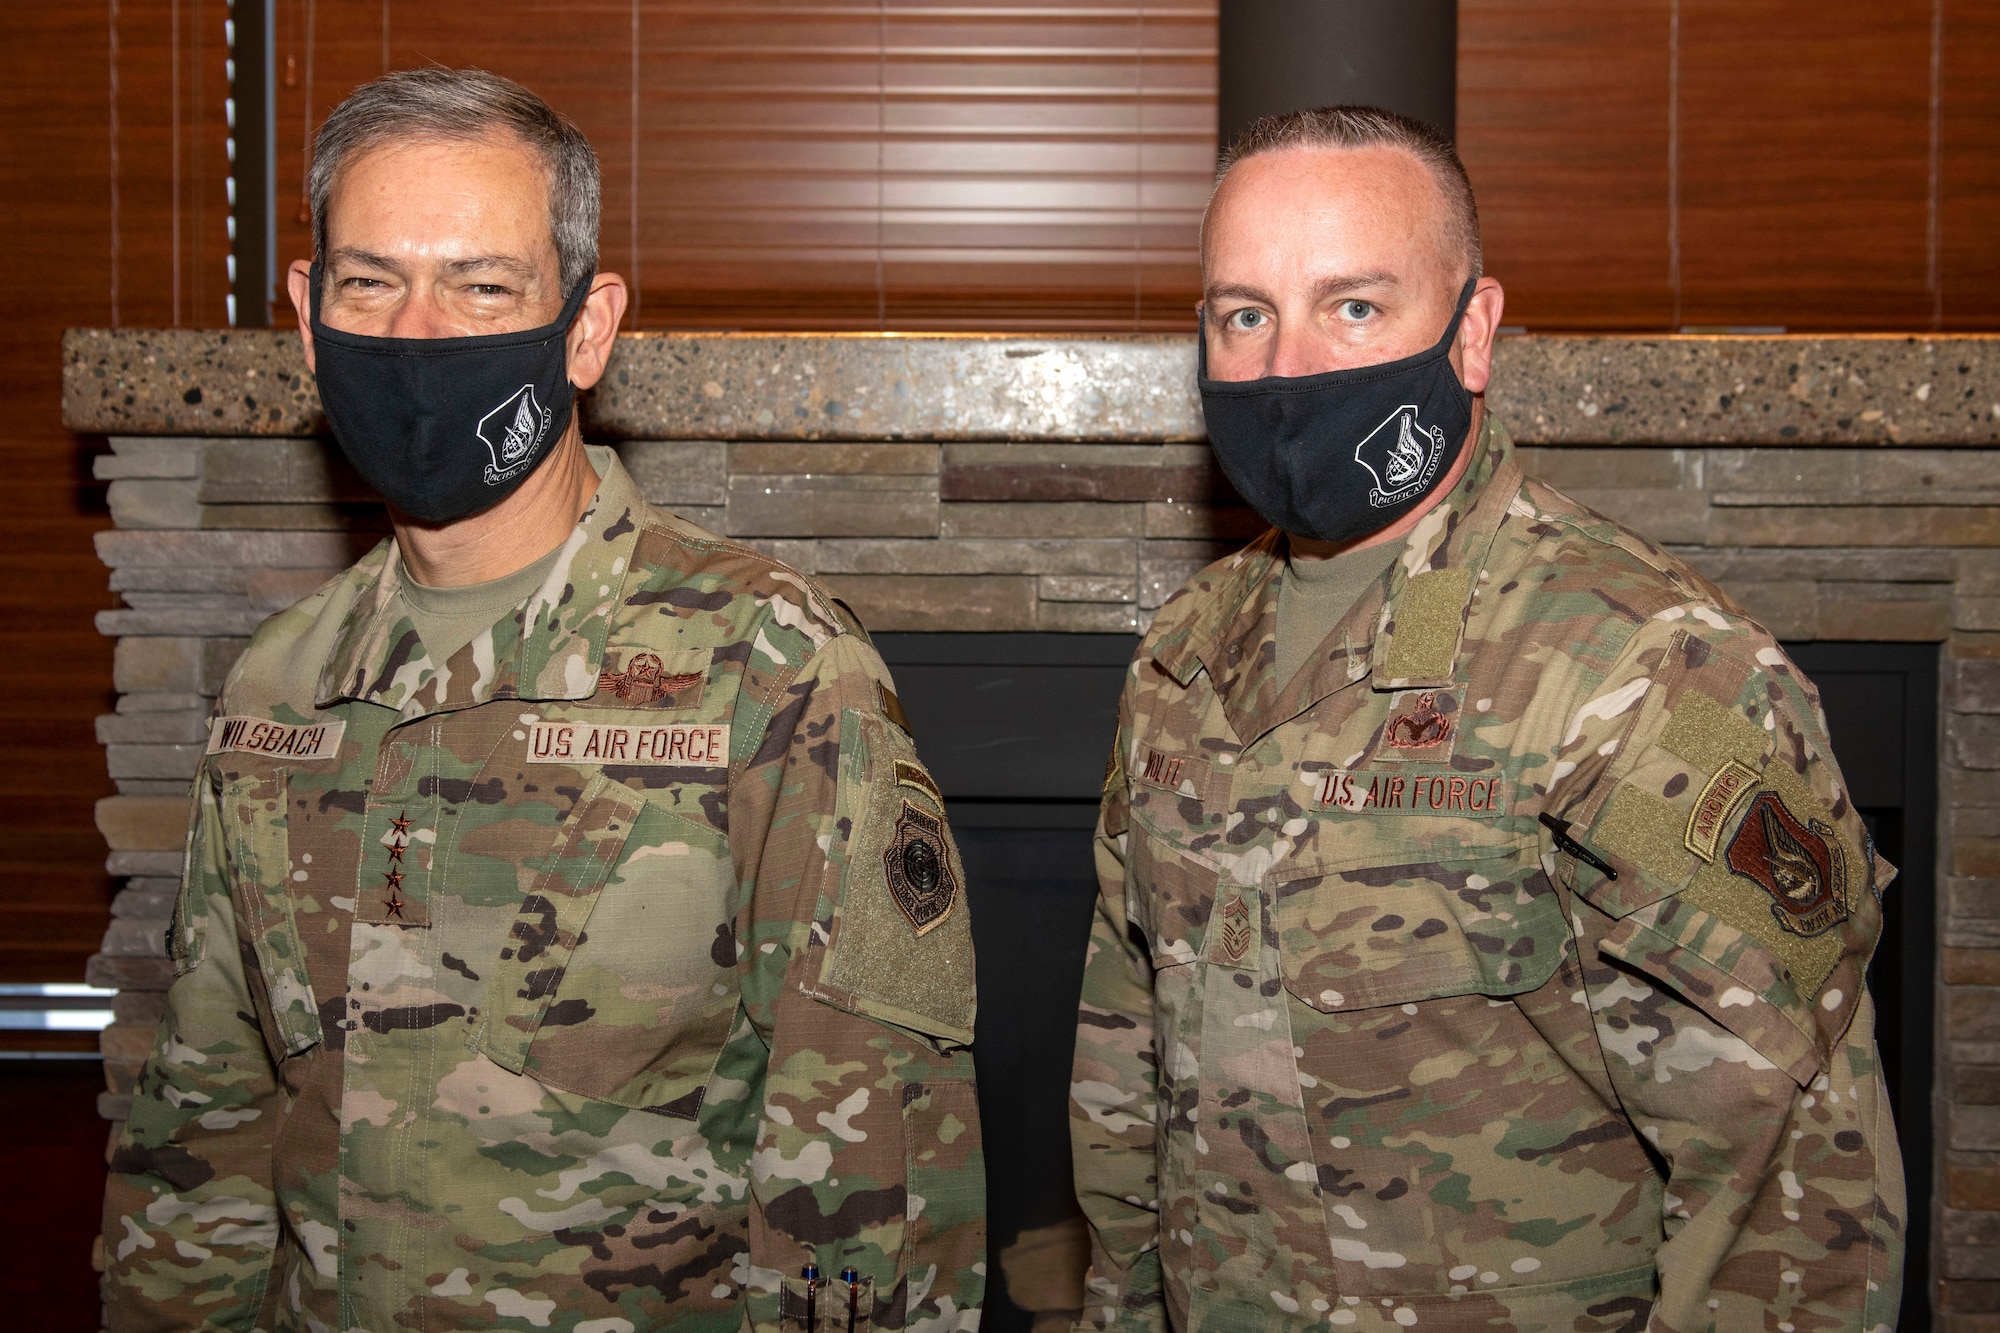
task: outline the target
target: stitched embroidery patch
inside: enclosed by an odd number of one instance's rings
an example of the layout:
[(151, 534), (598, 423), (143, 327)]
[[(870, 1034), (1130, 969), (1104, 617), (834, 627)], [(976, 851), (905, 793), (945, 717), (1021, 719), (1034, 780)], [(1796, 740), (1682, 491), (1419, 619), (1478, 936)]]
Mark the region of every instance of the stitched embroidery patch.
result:
[(1462, 774), (1431, 774), (1377, 773), (1335, 770), (1304, 777), (1316, 785), (1316, 803), (1323, 808), (1339, 808), (1356, 814), (1399, 813), (1424, 813), (1496, 816), (1506, 813), (1508, 782), (1501, 776), (1470, 777)]
[(1699, 795), (1689, 816), (1684, 837), (1686, 847), (1705, 861), (1713, 862), (1717, 854), (1720, 836), (1735, 808), (1757, 783), (1757, 773), (1742, 763), (1730, 759), (1710, 778)]
[(726, 724), (611, 725), (564, 721), (538, 721), (530, 725), (526, 758), (528, 763), (597, 764), (636, 766), (680, 765), (721, 767), (728, 764), (730, 727)]
[(1376, 758), (1383, 762), (1448, 764), (1454, 751), (1460, 707), (1457, 691), (1422, 690), (1404, 692), (1395, 699), (1382, 733), (1382, 739)]
[(898, 786), (907, 786), (926, 794), (941, 807), (945, 803), (939, 788), (931, 777), (919, 764), (899, 759), (894, 761), (894, 770)]
[(223, 716), (213, 720), (206, 752), (211, 755), (231, 751), (240, 751), (305, 762), (337, 757), (345, 725), (344, 719), (317, 724), (288, 724), (266, 719), (241, 716)]
[(955, 903), (958, 887), (943, 843), (943, 820), (904, 800), (890, 844), (884, 852), (885, 871), (891, 895), (921, 937), (946, 920)]
[(1820, 935), (1847, 919), (1849, 911), (1845, 855), (1833, 828), (1818, 819), (1802, 824), (1774, 791), (1765, 790), (1757, 794), (1727, 849), (1727, 863), (1733, 872), (1760, 885), (1772, 897), (1771, 912), (1781, 928), (1801, 936)]
[(607, 690), (618, 699), (640, 705), (662, 702), (675, 707), (689, 706), (698, 701), (706, 676), (703, 672), (667, 674), (662, 660), (656, 653), (642, 652), (629, 659), (624, 670), (617, 672), (605, 671), (600, 676), (600, 690)]

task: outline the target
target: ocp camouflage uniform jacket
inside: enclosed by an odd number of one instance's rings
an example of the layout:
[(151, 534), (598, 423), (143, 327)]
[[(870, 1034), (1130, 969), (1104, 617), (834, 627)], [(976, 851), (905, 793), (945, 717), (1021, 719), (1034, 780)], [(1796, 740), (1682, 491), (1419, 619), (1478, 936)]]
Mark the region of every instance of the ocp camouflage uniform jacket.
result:
[[(1077, 1180), (1094, 1237), (1085, 1326), (1148, 1329), (1860, 1330), (1892, 1327), (1900, 1285), (1903, 1184), (1863, 983), (1890, 868), (1876, 860), (1832, 758), (1814, 691), (1761, 628), (1679, 561), (1523, 475), (1503, 430), (1489, 419), (1465, 478), (1409, 535), (1401, 557), (1290, 683), (1273, 679), (1275, 606), (1284, 549), (1277, 533), (1210, 567), (1163, 609), (1131, 668), (1098, 836), (1101, 891), (1081, 1006), (1071, 1111)], [(1546, 812), (1616, 878), (1557, 846)]]
[(396, 608), (403, 568), (392, 541), (260, 630), (226, 687), (196, 788), (188, 868), (170, 943), (176, 980), (112, 1168), (105, 1225), (112, 1329), (555, 1329), (571, 1333), (775, 1329), (808, 1261), (829, 1277), (857, 1268), (864, 1327), (976, 1328), (984, 1274), (983, 1169), (971, 1063), (973, 961), (959, 860), (876, 653), (817, 587), (778, 563), (647, 506), (612, 455), (591, 450), (603, 483), (538, 593), (440, 667)]

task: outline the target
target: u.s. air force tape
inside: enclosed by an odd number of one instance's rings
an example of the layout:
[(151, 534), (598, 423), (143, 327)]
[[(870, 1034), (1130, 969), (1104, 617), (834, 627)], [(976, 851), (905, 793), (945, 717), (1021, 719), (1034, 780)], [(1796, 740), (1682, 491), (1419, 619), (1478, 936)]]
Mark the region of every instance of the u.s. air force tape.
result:
[(681, 723), (640, 725), (587, 723), (564, 721), (536, 721), (529, 726), (527, 763), (724, 766), (728, 765), (730, 725)]
[(1473, 776), (1458, 774), (1407, 774), (1396, 772), (1326, 771), (1301, 775), (1301, 781), (1313, 785), (1319, 808), (1336, 808), (1363, 815), (1382, 813), (1449, 814), (1496, 817), (1506, 814), (1509, 785), (1503, 775)]
[(289, 724), (261, 718), (231, 715), (213, 718), (206, 752), (211, 755), (233, 750), (298, 761), (314, 761), (336, 757), (346, 722), (338, 719), (312, 724)]

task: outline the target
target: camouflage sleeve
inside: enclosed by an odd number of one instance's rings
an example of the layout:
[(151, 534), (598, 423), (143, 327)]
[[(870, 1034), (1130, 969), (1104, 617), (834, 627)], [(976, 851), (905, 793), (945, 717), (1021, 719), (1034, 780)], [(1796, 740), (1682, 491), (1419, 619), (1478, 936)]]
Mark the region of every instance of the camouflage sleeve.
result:
[(1559, 876), (1573, 887), (1586, 994), (1612, 1090), (1665, 1173), (1665, 1243), (1656, 1256), (1661, 1282), (1649, 1327), (1662, 1333), (1737, 1327), (1893, 1328), (1900, 1294), (1904, 1200), (1899, 1151), (1877, 1058), (1864, 970), (1881, 931), (1880, 894), (1894, 872), (1877, 858), (1832, 757), (1816, 696), (1774, 642), (1756, 627), (1702, 604), (1669, 609), (1638, 632), (1609, 678), (1572, 714), (1547, 807), (1570, 831), (1546, 848)]
[[(244, 981), (215, 791), (204, 775), (197, 780), (188, 856), (168, 941), (174, 976), (153, 1051), (134, 1089), (131, 1112), (110, 1164), (104, 1218), (106, 1324), (113, 1333), (206, 1329), (247, 1330), (261, 1325), (278, 1239), (270, 1159), (277, 1090), (274, 1070)], [(317, 1238), (328, 1267), (335, 1237)]]
[(784, 689), (731, 816), (763, 831), (744, 871), (754, 886), (738, 944), (747, 1017), (767, 1052), (765, 1095), (751, 1168), (752, 1320), (757, 1329), (806, 1327), (803, 1268), (814, 1264), (830, 1287), (817, 1296), (821, 1328), (831, 1299), (844, 1328), (848, 1268), (859, 1275), (858, 1310), (874, 1309), (874, 1328), (976, 1329), (983, 1300), (986, 1253), (984, 1169), (970, 1045), (974, 1018), (974, 962), (963, 871), (936, 785), (920, 762), (880, 659), (860, 635), (832, 638)]
[(1082, 984), (1071, 1086), (1070, 1122), (1076, 1190), (1091, 1231), (1091, 1262), (1085, 1280), (1083, 1329), (1166, 1329), (1158, 1246), (1160, 1222), (1156, 1157), (1157, 1058), (1154, 1047), (1153, 962), (1126, 916), (1128, 809), (1124, 756), (1129, 728), (1122, 717), (1107, 774), (1095, 842), (1096, 868), (1100, 887)]

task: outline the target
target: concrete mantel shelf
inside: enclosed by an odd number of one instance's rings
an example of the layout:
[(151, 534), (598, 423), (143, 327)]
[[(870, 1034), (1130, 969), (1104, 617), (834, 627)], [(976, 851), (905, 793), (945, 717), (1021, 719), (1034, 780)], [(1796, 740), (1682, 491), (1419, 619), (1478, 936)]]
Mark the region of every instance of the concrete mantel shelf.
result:
[[(586, 433), (600, 439), (1174, 442), (1205, 438), (1193, 378), (1193, 338), (1181, 335), (1078, 335), (622, 334), (607, 378), (585, 401)], [(1993, 446), (2000, 443), (2000, 335), (1894, 335), (1824, 336), (1509, 336), (1499, 343), (1490, 402), (1524, 444)], [(76, 329), (64, 335), (64, 420), (72, 431), (121, 436), (297, 436), (324, 432), (314, 383), (291, 330)]]

